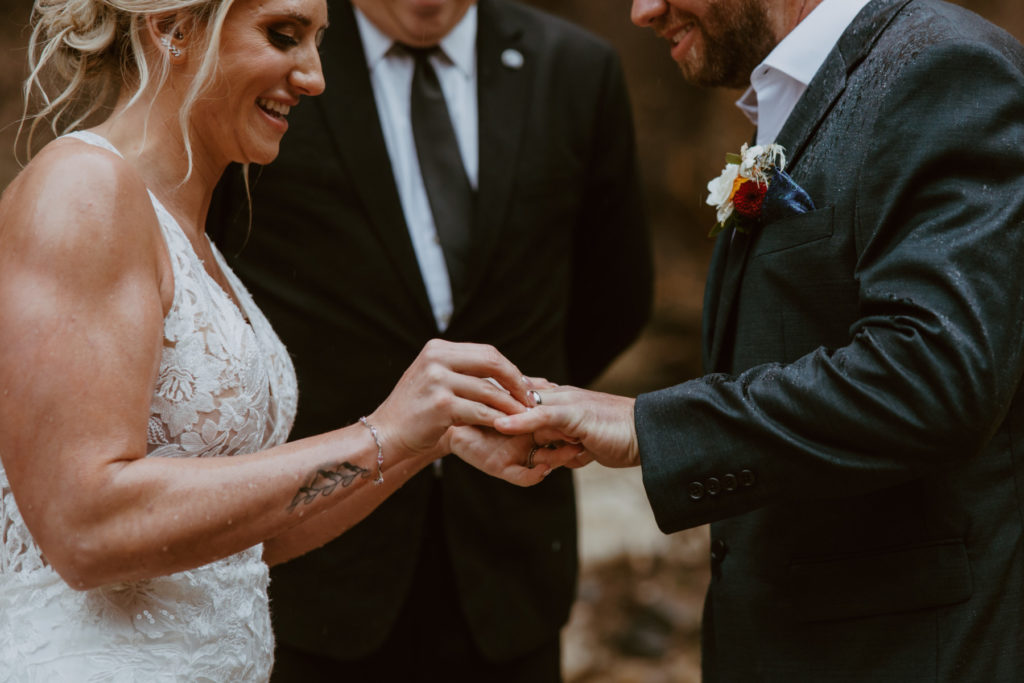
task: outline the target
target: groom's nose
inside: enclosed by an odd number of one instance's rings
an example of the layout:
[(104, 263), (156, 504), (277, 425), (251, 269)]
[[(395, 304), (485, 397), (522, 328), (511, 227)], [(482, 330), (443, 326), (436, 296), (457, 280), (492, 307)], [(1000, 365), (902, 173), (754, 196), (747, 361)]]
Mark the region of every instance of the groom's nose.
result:
[(653, 23), (667, 11), (668, 7), (665, 0), (633, 0), (631, 12), (631, 21), (636, 25), (640, 27), (648, 27)]

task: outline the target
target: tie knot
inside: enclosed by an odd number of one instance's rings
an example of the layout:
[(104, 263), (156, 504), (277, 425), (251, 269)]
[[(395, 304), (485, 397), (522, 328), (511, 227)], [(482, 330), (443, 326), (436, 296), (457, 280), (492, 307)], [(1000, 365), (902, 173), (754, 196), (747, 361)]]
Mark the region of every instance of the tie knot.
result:
[(412, 57), (417, 61), (425, 61), (435, 54), (443, 54), (440, 46), (436, 45), (424, 47), (418, 47), (412, 46), (402, 43), (396, 41), (392, 46), (392, 51), (397, 54), (406, 54)]

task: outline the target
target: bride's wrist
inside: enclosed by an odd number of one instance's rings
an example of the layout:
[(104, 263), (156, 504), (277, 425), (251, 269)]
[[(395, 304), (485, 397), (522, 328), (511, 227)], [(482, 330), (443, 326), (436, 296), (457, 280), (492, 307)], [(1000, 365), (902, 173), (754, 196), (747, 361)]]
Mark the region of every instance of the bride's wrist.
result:
[(373, 462), (376, 465), (372, 475), (374, 484), (379, 484), (383, 483), (384, 479), (383, 473), (384, 469), (384, 449), (382, 437), (377, 427), (367, 416), (363, 416), (358, 420), (368, 431), (372, 439), (375, 452), (375, 457)]

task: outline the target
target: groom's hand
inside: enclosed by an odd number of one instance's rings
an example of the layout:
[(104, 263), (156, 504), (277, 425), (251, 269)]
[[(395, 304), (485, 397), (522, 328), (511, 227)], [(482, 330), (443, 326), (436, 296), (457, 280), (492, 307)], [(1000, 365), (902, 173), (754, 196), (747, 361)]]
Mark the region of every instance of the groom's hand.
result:
[(524, 412), (497, 418), (494, 423), (495, 429), (505, 434), (514, 435), (532, 434), (538, 444), (566, 442), (580, 444), (584, 450), (569, 466), (580, 466), (594, 460), (608, 467), (629, 467), (640, 465), (633, 410), (635, 399), (563, 386), (547, 388), (535, 393), (540, 399), (537, 406)]
[(579, 445), (566, 444), (553, 448), (538, 447), (530, 435), (508, 436), (487, 428), (466, 426), (452, 428), (449, 433), (449, 441), (452, 452), (468, 463), (487, 474), (520, 486), (531, 486), (540, 482), (552, 469), (574, 462), (582, 449)]

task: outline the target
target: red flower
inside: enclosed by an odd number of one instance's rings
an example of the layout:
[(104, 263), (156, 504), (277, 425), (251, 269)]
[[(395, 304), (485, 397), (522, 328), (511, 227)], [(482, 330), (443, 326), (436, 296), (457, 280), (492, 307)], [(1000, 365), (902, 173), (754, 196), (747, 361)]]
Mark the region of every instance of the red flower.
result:
[(760, 219), (763, 202), (768, 189), (768, 183), (749, 180), (740, 185), (736, 190), (732, 199), (735, 211), (742, 217), (754, 220)]

